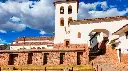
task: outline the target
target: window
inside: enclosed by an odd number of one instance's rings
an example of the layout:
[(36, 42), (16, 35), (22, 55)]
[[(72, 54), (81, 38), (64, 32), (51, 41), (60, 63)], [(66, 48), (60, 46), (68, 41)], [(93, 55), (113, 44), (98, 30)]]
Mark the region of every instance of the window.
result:
[(64, 14), (64, 7), (62, 5), (60, 8), (60, 14)]
[(128, 31), (124, 33), (126, 34), (126, 39), (128, 39)]
[(32, 64), (32, 59), (33, 53), (28, 53), (28, 57), (27, 64)]
[(62, 17), (60, 20), (60, 26), (64, 26), (64, 19)]
[(70, 18), (69, 16), (68, 22), (68, 26), (69, 26), (71, 21), (73, 21), (71, 16)]
[(72, 12), (72, 6), (70, 6), (72, 5), (68, 6), (68, 14), (71, 14)]
[(49, 53), (44, 53), (43, 64), (44, 65), (48, 63), (48, 57)]
[(78, 38), (81, 38), (81, 34), (82, 33), (78, 32)]
[(64, 43), (67, 48), (70, 44), (70, 41), (66, 39), (64, 42)]
[(60, 64), (63, 64), (64, 63), (64, 59), (65, 53), (60, 53)]

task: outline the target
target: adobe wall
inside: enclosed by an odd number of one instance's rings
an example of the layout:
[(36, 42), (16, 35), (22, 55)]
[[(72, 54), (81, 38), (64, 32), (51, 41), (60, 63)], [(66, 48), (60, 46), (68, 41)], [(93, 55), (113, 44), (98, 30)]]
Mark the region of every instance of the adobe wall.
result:
[[(47, 64), (45, 65), (60, 65), (60, 53), (65, 53), (65, 55), (63, 57), (63, 64), (61, 65), (77, 65), (77, 61), (79, 61), (81, 66), (82, 65), (88, 64), (89, 60), (88, 56), (89, 52), (88, 54), (88, 49), (87, 45), (83, 44), (80, 45), (76, 44), (73, 45), (72, 43), (69, 48), (65, 47), (61, 47), (64, 45), (58, 44), (60, 45), (55, 45), (54, 49), (43, 49), (41, 50), (37, 49), (33, 49), (28, 51), (20, 50), (24, 52), (21, 52), (17, 51), (13, 52), (9, 51), (5, 52), (0, 52), (1, 53), (0, 56), (0, 66), (6, 66), (10, 63), (8, 62), (12, 59), (9, 59), (9, 55), (13, 53), (17, 54), (17, 56), (13, 57), (14, 64), (12, 65), (20, 65), (20, 66), (24, 65), (28, 65), (30, 64), (28, 64), (28, 60), (31, 58), (28, 58), (28, 54), (31, 53), (33, 53), (32, 58), (31, 62), (32, 60), (32, 63), (30, 65), (40, 65), (44, 65), (44, 57), (45, 55), (43, 54), (48, 53), (47, 60)], [(77, 60), (78, 55), (77, 57), (78, 53), (83, 53), (79, 55), (79, 58), (81, 59)], [(32, 51), (33, 50), (35, 51)]]

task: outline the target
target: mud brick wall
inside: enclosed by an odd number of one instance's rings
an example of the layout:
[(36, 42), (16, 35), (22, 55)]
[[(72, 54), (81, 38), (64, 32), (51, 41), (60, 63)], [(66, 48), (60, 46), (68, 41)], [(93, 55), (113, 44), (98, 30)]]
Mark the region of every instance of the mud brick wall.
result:
[(35, 52), (37, 53), (33, 53), (32, 60), (32, 64), (35, 65), (43, 65), (43, 56), (42, 52)]
[(125, 63), (123, 64), (128, 64), (128, 53), (124, 54), (123, 52), (121, 55), (121, 62)]
[(28, 55), (28, 53), (18, 53), (18, 59), (19, 57), (18, 65), (27, 65)]
[(106, 54), (104, 55), (106, 55), (112, 60), (114, 60), (112, 61), (116, 63), (119, 62), (118, 59), (117, 54), (117, 50), (116, 49), (112, 49), (112, 48), (109, 44), (106, 48)]
[(1, 53), (0, 56), (0, 66), (7, 66), (8, 65), (9, 55), (8, 53)]
[(60, 59), (60, 53), (58, 52), (49, 52), (48, 59), (48, 65), (59, 65)]

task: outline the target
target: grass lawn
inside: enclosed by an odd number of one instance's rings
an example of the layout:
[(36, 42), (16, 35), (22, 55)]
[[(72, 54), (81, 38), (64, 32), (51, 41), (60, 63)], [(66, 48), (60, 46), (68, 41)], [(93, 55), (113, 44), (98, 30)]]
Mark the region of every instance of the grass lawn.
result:
[(66, 68), (71, 69), (72, 69), (72, 66), (74, 70), (93, 70), (95, 69), (89, 66), (83, 65), (65, 65), (67, 66), (63, 65), (56, 65), (52, 66), (54, 65), (49, 66), (51, 65), (44, 66), (46, 65), (40, 66), (28, 65), (30, 66), (3, 66), (1, 67), (2, 71), (4, 70), (8, 70), (8, 68), (13, 69), (13, 67), (14, 67), (19, 70), (22, 70), (20, 69), (25, 70), (37, 70), (35, 69), (40, 70), (44, 70), (46, 66), (47, 71), (48, 70), (58, 70)]

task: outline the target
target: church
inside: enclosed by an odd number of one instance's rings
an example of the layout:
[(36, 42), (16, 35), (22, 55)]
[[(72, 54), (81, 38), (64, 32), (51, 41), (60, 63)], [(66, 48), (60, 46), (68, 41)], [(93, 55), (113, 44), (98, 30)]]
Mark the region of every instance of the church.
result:
[(110, 43), (112, 41), (110, 40), (118, 39), (115, 41), (115, 45), (117, 48), (121, 48), (123, 54), (128, 52), (127, 43), (126, 43), (128, 40), (128, 17), (126, 16), (119, 16), (111, 17), (99, 18), (89, 19), (77, 20), (77, 16), (79, 5), (79, 1), (77, 0), (66, 0), (64, 1), (58, 1), (54, 2), (55, 10), (55, 31), (54, 44), (63, 44), (67, 47), (71, 44), (86, 44), (91, 48), (96, 47), (94, 46), (98, 46), (103, 42), (107, 43), (105, 45)]
[[(128, 64), (128, 49), (127, 45), (128, 39), (128, 16), (119, 16), (111, 17), (99, 18), (87, 19), (79, 20), (78, 21), (77, 16), (79, 5), (79, 1), (77, 0), (63, 0), (54, 2), (55, 10), (55, 35), (52, 37), (25, 37), (17, 38), (11, 45), (11, 49), (13, 50), (1, 50), (0, 53), (1, 59), (0, 66), (6, 65), (19, 65), (17, 66), (26, 65), (90, 65), (91, 61), (90, 59), (91, 54), (102, 53), (105, 55), (101, 56), (98, 57), (102, 57), (103, 60), (107, 59), (107, 58), (103, 56), (106, 56), (110, 59), (103, 62), (106, 63), (115, 62), (115, 64), (119, 62), (124, 62), (122, 63)], [(22, 49), (20, 48), (25, 48), (26, 49)]]

